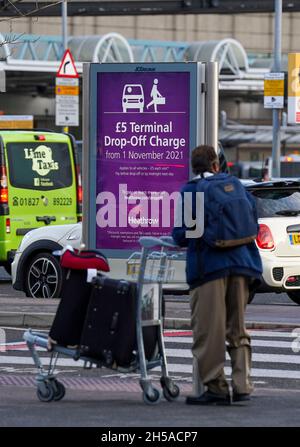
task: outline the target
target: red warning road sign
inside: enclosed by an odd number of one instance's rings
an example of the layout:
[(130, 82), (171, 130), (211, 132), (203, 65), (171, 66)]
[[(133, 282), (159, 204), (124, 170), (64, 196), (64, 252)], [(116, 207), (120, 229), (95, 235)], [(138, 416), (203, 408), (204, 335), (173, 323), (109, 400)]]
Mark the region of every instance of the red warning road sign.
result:
[(79, 77), (72, 54), (71, 54), (70, 50), (67, 49), (64, 54), (58, 71), (56, 75), (58, 77), (77, 78)]

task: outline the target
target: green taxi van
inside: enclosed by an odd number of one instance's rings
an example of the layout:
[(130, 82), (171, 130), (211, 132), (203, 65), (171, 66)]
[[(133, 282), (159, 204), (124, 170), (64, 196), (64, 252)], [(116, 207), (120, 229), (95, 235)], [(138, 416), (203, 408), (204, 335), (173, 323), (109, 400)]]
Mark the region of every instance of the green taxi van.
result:
[(69, 134), (35, 130), (0, 130), (0, 265), (4, 266), (8, 271), (15, 252), (19, 245), (23, 236), (30, 230), (43, 226), (75, 223), (81, 220), (82, 192), (79, 167), (77, 160), (76, 144), (74, 138)]

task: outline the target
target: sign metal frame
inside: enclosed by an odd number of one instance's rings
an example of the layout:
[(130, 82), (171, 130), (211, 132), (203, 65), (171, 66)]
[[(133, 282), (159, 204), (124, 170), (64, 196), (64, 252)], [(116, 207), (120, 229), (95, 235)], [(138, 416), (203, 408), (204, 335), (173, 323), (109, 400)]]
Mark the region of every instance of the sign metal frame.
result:
[[(202, 89), (202, 83), (204, 83), (204, 76), (203, 63), (192, 62), (190, 63), (147, 63), (142, 64), (130, 63), (114, 63), (100, 64), (96, 63), (84, 64), (83, 69), (83, 189), (84, 193), (83, 210), (83, 243), (90, 249), (96, 248), (96, 215), (97, 211), (96, 200), (97, 163), (97, 131), (98, 113), (97, 109), (98, 75), (104, 73), (134, 73), (142, 71), (150, 71), (155, 74), (164, 73), (178, 73), (187, 72), (190, 76), (189, 86), (190, 90), (189, 107), (189, 153), (199, 142), (203, 142), (205, 129), (199, 130), (199, 126), (203, 121), (203, 117), (199, 115), (204, 110), (204, 106), (199, 107), (199, 102), (204, 100)], [(122, 259), (127, 258), (133, 251), (129, 249), (104, 249), (103, 252), (110, 258), (117, 258)], [(189, 174), (191, 177), (190, 167), (189, 165)]]

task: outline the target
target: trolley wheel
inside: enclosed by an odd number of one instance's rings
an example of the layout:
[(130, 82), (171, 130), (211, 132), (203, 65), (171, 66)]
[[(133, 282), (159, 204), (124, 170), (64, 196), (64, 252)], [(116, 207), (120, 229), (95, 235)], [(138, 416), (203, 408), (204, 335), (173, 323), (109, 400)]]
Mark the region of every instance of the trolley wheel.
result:
[(166, 386), (163, 387), (163, 394), (166, 400), (170, 401), (174, 401), (178, 398), (180, 394), (180, 390), (178, 386), (176, 384), (172, 384), (171, 388), (169, 388)]
[(153, 393), (154, 394), (150, 395), (146, 392), (143, 392), (143, 399), (145, 403), (149, 405), (153, 405), (157, 404), (160, 400), (161, 398), (161, 394), (159, 390), (155, 388), (152, 388)]
[(54, 389), (50, 383), (48, 382), (43, 382), (43, 384), (37, 388), (37, 395), (38, 399), (42, 402), (49, 402), (53, 400), (55, 394)]
[(53, 389), (54, 393), (54, 401), (58, 401), (64, 398), (66, 391), (65, 387), (62, 383), (55, 379), (52, 383), (51, 385)]

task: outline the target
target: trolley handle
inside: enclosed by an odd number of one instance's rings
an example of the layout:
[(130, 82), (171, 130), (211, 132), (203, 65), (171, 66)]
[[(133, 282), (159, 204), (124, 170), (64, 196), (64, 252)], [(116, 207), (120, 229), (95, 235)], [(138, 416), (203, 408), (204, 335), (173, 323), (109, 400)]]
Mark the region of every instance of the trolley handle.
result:
[(178, 248), (177, 244), (174, 241), (172, 237), (168, 236), (163, 236), (159, 238), (153, 237), (141, 237), (139, 240), (140, 245), (145, 248), (152, 248), (156, 246), (166, 247), (171, 248)]

